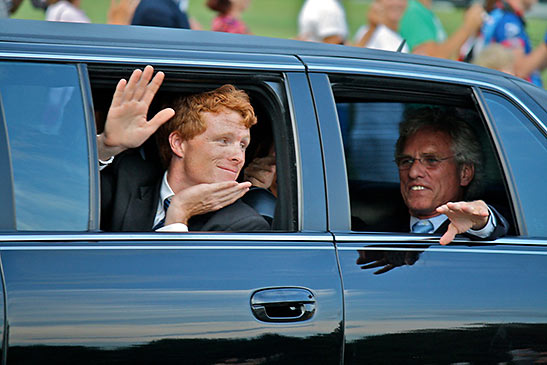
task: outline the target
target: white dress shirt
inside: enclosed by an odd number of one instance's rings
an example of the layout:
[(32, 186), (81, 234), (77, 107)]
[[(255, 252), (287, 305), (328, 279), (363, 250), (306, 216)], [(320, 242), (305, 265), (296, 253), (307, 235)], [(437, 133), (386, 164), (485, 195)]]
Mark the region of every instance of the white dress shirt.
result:
[[(169, 185), (167, 179), (167, 170), (162, 179), (162, 183), (160, 189), (160, 197), (158, 201), (153, 227), (155, 227), (161, 220), (165, 218), (166, 214), (164, 208), (163, 203), (165, 199), (172, 198), (175, 194)], [(186, 224), (182, 223), (172, 223), (174, 224), (167, 225), (157, 229), (156, 232), (188, 232), (188, 228)]]

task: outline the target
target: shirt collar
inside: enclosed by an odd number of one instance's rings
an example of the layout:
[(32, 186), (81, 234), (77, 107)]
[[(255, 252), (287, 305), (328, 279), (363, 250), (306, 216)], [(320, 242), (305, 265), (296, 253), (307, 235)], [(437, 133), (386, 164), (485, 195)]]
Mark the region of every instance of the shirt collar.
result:
[(169, 185), (167, 179), (167, 171), (166, 171), (163, 176), (163, 177), (160, 190), (160, 198), (162, 203), (162, 205), (164, 200), (171, 197), (175, 195), (175, 194)]
[[(446, 215), (442, 214), (428, 219), (433, 225), (433, 232), (435, 232), (448, 218)], [(413, 231), (412, 230), (412, 226), (421, 219), (418, 218), (411, 215), (410, 219), (409, 232)]]

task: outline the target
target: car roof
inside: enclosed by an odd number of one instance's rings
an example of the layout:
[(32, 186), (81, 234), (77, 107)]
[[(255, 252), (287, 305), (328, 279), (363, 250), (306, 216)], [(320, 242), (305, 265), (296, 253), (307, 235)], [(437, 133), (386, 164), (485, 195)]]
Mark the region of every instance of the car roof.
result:
[[(189, 30), (172, 28), (59, 22), (15, 19), (0, 19), (0, 50), (6, 52), (21, 49), (28, 51), (33, 50), (33, 45), (48, 46), (37, 51), (54, 54), (57, 52), (90, 55), (100, 53), (139, 57), (175, 52), (212, 53), (209, 57), (215, 58), (215, 54), (233, 54), (253, 56), (255, 61), (262, 56), (269, 55), (286, 61), (289, 55), (293, 60), (288, 63), (311, 64), (317, 60), (328, 60), (347, 59), (385, 62), (400, 66), (404, 64), (436, 69), (438, 73), (467, 75), (467, 80), (471, 70), (472, 79), (502, 82), (500, 77), (518, 79), (510, 75), (468, 63), (418, 55), (356, 47), (320, 43), (251, 35), (232, 34), (219, 32)], [(80, 58), (85, 62), (86, 56)]]

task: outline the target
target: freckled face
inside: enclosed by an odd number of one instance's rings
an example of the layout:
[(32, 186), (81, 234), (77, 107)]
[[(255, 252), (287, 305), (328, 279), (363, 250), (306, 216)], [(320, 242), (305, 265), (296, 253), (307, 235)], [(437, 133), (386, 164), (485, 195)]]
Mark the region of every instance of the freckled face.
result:
[[(468, 185), (469, 181), (461, 177), (460, 170), (453, 157), (441, 162), (436, 168), (430, 169), (425, 168), (419, 161), (415, 161), (413, 165), (408, 170), (399, 170), (400, 186), (402, 197), (409, 210), (410, 214), (419, 218), (429, 218), (437, 215), (436, 208), (450, 201), (457, 201), (462, 199), (464, 186)], [(453, 155), (451, 148), (452, 141), (450, 136), (444, 132), (422, 129), (407, 139), (402, 155), (414, 158), (421, 158), (425, 156), (435, 156), (442, 159)]]
[(250, 130), (242, 124), (241, 114), (225, 108), (221, 113), (202, 113), (201, 116), (207, 127), (204, 133), (182, 143), (184, 156), (182, 160), (183, 168), (183, 179), (185, 186), (191, 186), (202, 183), (210, 183), (236, 180), (245, 161), (245, 151), (250, 142)]

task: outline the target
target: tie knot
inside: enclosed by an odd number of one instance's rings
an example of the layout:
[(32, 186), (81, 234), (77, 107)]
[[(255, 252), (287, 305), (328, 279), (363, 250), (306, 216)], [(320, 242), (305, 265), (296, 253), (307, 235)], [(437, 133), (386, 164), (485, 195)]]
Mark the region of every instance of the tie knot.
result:
[(434, 227), (430, 220), (424, 219), (425, 220), (420, 220), (413, 225), (412, 228), (412, 232), (415, 233), (432, 233)]

